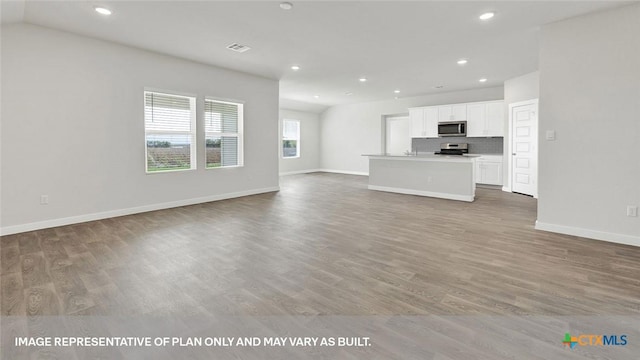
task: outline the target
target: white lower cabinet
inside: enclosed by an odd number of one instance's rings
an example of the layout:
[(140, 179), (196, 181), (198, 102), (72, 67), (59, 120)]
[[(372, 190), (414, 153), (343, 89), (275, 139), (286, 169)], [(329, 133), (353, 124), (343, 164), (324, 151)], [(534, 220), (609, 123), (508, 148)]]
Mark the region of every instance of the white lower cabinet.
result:
[(476, 183), (480, 184), (495, 185), (502, 185), (502, 177), (503, 157), (498, 155), (484, 155), (476, 159), (475, 169), (476, 177)]

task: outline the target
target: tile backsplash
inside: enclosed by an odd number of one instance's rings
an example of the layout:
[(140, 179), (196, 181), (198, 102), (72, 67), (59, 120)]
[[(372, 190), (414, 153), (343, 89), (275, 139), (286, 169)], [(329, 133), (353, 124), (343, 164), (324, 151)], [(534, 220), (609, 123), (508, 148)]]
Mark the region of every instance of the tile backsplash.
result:
[(412, 151), (417, 151), (420, 153), (432, 153), (440, 150), (440, 143), (469, 143), (469, 154), (503, 154), (503, 138), (501, 137), (482, 138), (470, 137), (447, 137), (445, 138), (412, 138)]

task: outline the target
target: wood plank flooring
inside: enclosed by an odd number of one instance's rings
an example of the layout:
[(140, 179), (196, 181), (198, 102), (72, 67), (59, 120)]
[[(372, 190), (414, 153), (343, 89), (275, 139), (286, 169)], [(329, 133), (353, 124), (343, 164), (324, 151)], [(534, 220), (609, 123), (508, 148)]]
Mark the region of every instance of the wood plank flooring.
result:
[(477, 201), (469, 203), (371, 191), (366, 189), (366, 177), (319, 173), (282, 177), (280, 192), (134, 215), (1, 237), (1, 315), (128, 315), (132, 314), (233, 315), (385, 315), (430, 314), (547, 315), (640, 314), (640, 248), (533, 230), (536, 199), (489, 189), (478, 189)]

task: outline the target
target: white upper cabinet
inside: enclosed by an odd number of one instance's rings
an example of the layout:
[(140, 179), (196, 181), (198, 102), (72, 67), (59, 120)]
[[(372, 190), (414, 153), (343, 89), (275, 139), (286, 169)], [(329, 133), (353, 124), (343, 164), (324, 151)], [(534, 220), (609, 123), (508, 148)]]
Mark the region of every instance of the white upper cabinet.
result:
[(453, 121), (462, 121), (466, 120), (467, 116), (467, 104), (454, 104), (452, 105), (443, 105), (437, 107), (438, 111), (438, 119), (440, 122)]
[(434, 138), (438, 137), (438, 123), (452, 121), (467, 121), (467, 137), (500, 137), (504, 136), (504, 101), (494, 101), (458, 104), (411, 108), (409, 110), (411, 121), (411, 137), (423, 137)]
[(426, 137), (426, 133), (424, 127), (424, 108), (410, 108), (409, 110), (411, 125), (411, 137), (413, 138)]
[(505, 120), (505, 116), (504, 101), (497, 101), (495, 102), (487, 102), (486, 123), (486, 136), (497, 137), (504, 137)]
[(440, 106), (437, 108), (438, 112), (438, 120), (441, 121), (451, 121), (453, 116), (452, 110), (452, 106), (450, 105), (446, 105), (444, 106)]
[(504, 101), (493, 101), (491, 102), (483, 102), (467, 104), (467, 137), (500, 137), (504, 136)]
[(467, 137), (481, 137), (486, 136), (485, 132), (486, 122), (486, 103), (474, 103), (467, 106)]
[(434, 138), (438, 137), (438, 111), (437, 107), (429, 107), (424, 109), (424, 124), (426, 136), (430, 138)]
[(429, 137), (432, 138), (438, 137), (437, 131), (438, 121), (438, 111), (437, 107), (425, 107), (423, 108), (411, 108), (409, 109), (411, 124), (411, 138)]
[(453, 106), (452, 104), (453, 121), (463, 121), (467, 119), (467, 104), (454, 104)]

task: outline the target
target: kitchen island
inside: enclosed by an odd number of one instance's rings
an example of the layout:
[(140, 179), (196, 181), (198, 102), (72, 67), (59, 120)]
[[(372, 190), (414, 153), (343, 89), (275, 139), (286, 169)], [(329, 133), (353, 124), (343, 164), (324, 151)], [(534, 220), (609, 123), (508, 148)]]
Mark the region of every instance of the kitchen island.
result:
[(474, 166), (475, 156), (471, 155), (460, 156), (456, 155), (436, 155), (432, 154), (418, 155), (405, 155), (372, 154), (363, 156), (369, 156), (369, 182), (368, 189), (373, 190), (423, 196), (433, 197), (470, 202), (474, 201), (475, 193), (475, 181)]

